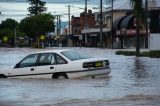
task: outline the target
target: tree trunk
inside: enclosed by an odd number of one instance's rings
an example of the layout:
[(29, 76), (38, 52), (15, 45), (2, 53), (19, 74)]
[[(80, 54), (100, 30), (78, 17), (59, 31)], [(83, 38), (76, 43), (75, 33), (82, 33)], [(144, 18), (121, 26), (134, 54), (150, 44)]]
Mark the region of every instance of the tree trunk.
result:
[(136, 21), (136, 56), (139, 56), (140, 54), (140, 26), (137, 18)]

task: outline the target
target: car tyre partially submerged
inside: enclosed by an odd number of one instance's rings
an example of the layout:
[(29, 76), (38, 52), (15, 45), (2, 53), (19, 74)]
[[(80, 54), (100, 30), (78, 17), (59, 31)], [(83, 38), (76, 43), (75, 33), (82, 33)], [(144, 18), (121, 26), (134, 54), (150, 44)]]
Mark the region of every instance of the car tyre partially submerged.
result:
[(63, 79), (73, 78), (92, 77), (107, 76), (111, 71), (109, 62), (110, 61), (105, 58), (98, 58), (92, 57), (86, 54), (72, 50), (52, 50), (48, 51), (45, 51), (33, 53), (30, 54), (24, 58), (12, 68), (10, 69), (6, 69), (0, 70), (0, 78), (44, 78)]
[(68, 77), (66, 73), (56, 73), (54, 74), (53, 74), (52, 78), (55, 79), (68, 79)]

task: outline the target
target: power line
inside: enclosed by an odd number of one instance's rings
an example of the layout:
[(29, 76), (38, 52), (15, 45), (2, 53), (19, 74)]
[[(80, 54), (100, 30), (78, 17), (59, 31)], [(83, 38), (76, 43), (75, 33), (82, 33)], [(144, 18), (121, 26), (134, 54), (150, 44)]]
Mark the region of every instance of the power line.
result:
[[(68, 1), (63, 1), (65, 2), (61, 1), (56, 1), (58, 2), (54, 1), (44, 1), (47, 3), (77, 3), (84, 2), (84, 0), (72, 0)], [(28, 1), (20, 0), (0, 0), (0, 2), (6, 2), (4, 3), (11, 2), (26, 2)]]

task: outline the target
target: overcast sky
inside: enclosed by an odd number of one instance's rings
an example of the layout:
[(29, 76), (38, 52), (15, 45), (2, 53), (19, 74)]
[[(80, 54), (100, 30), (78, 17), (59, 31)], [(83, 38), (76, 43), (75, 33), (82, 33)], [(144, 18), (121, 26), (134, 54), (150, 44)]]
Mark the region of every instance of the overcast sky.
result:
[[(84, 11), (84, 9), (80, 9), (80, 8), (84, 8), (84, 0), (41, 0), (46, 2), (47, 12), (49, 12), (54, 15), (62, 15), (62, 17), (61, 17), (63, 21), (67, 21), (68, 16), (65, 14), (68, 14), (68, 7), (66, 6), (71, 5), (71, 15), (73, 15), (78, 16), (79, 14), (80, 13)], [(0, 0), (0, 13), (1, 11), (0, 19), (0, 23), (3, 19), (4, 21), (7, 18), (17, 19), (15, 20), (19, 21), (28, 15), (29, 13), (27, 9), (29, 6), (28, 2), (25, 1), (27, 0)], [(88, 0), (88, 9), (92, 9), (95, 5), (96, 8), (99, 4), (98, 0)], [(96, 9), (95, 11), (97, 11)]]

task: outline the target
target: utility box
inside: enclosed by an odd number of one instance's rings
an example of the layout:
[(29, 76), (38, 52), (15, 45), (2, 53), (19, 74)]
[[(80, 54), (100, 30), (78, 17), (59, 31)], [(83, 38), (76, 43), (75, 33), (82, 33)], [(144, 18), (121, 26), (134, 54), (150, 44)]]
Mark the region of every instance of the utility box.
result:
[(155, 33), (157, 34), (150, 34), (150, 50), (160, 50), (160, 33)]

